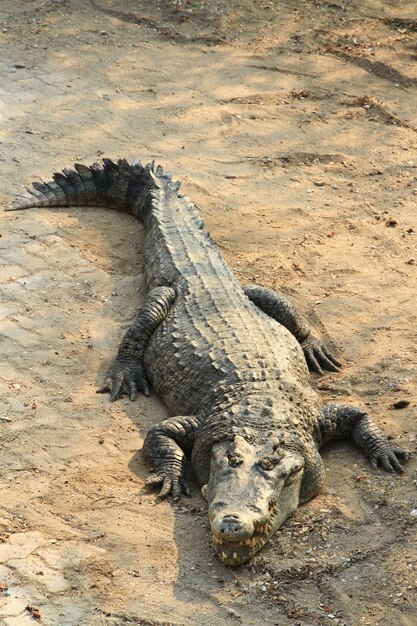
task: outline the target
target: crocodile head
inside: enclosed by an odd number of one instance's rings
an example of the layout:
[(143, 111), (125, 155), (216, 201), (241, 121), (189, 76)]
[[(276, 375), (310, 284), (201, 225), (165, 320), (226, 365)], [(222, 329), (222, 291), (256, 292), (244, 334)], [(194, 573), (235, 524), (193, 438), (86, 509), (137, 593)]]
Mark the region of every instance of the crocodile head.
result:
[(215, 444), (211, 454), (209, 481), (207, 487), (207, 495), (213, 543), (216, 552), (223, 563), (230, 566), (240, 565), (253, 556), (296, 509), (299, 504), (299, 496), (304, 467), (304, 459), (300, 454), (284, 449), (277, 440), (270, 439), (266, 445), (249, 444), (243, 436), (237, 435), (234, 440)]

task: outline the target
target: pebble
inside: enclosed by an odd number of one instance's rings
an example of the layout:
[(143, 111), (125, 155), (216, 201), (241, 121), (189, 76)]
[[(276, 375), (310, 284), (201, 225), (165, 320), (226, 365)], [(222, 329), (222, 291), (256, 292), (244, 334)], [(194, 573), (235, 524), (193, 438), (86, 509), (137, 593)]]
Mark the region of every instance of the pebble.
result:
[(393, 408), (399, 410), (397, 409), (402, 409), (407, 407), (410, 403), (410, 401), (408, 400), (400, 400), (393, 403)]
[(417, 519), (417, 509), (413, 509), (410, 511), (410, 515), (413, 517), (416, 517)]

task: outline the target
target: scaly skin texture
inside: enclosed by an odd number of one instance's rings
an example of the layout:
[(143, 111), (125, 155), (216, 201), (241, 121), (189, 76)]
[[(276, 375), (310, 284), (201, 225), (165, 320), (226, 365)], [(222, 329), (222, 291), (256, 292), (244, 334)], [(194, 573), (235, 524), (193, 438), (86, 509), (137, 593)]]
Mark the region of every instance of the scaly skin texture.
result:
[(352, 438), (371, 460), (372, 466), (400, 472), (407, 453), (390, 445), (384, 434), (372, 422), (367, 414), (353, 407), (332, 405), (323, 408), (311, 385), (308, 367), (320, 374), (324, 368), (335, 372), (340, 364), (319, 339), (313, 336), (308, 325), (283, 296), (259, 286), (240, 287), (208, 234), (202, 229), (203, 222), (192, 204), (178, 193), (179, 185), (159, 168), (104, 159), (104, 167), (76, 165), (74, 170), (64, 170), (48, 183), (34, 183), (33, 189), (11, 202), (10, 210), (41, 206), (103, 205), (130, 212), (142, 220), (146, 228), (145, 251), (146, 278), (149, 292), (142, 310), (125, 336), (100, 392), (110, 391), (113, 401), (126, 392), (133, 401), (140, 390), (147, 396), (151, 386), (175, 416), (153, 427), (145, 439), (143, 454), (153, 470), (147, 485), (160, 488), (160, 499), (171, 495), (176, 499), (189, 490), (184, 478), (186, 455), (190, 455), (196, 478), (207, 496), (214, 548), (225, 565), (238, 565), (252, 556), (299, 505), (316, 495), (325, 475), (318, 448), (332, 438)]

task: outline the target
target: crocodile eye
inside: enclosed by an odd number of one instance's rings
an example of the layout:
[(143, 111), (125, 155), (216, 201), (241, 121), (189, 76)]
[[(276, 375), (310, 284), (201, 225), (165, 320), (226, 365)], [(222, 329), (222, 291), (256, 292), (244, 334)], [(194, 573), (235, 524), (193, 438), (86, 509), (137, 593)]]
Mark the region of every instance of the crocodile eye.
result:
[(266, 471), (270, 471), (274, 468), (275, 464), (272, 459), (271, 459), (267, 457), (263, 457), (265, 458), (261, 458), (258, 462), (258, 464), (261, 468), (262, 469)]
[(231, 454), (229, 455), (228, 456), (228, 460), (229, 466), (234, 467), (236, 467), (242, 464), (243, 463), (243, 459), (240, 455), (236, 454)]

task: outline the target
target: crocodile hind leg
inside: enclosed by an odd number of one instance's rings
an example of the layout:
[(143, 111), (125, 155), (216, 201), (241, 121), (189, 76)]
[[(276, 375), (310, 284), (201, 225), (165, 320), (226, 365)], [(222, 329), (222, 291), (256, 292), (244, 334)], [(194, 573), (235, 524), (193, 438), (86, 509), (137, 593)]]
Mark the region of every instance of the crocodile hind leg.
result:
[(323, 369), (337, 372), (341, 364), (330, 352), (320, 339), (313, 335), (308, 324), (291, 303), (282, 295), (270, 289), (255, 285), (248, 285), (243, 288), (244, 292), (251, 301), (266, 314), (281, 324), (289, 330), (299, 342), (303, 350), (309, 369), (319, 374), (323, 374)]
[(402, 462), (408, 460), (408, 453), (397, 447), (392, 447), (383, 431), (375, 425), (367, 413), (358, 408), (347, 405), (328, 404), (321, 410), (315, 432), (315, 438), (319, 447), (333, 439), (342, 439), (351, 438), (357, 447), (363, 450), (365, 454), (370, 460), (373, 469), (381, 467), (388, 472), (403, 472)]
[(198, 419), (192, 416), (182, 416), (170, 418), (152, 427), (146, 436), (143, 447), (143, 455), (145, 460), (150, 466), (153, 472), (146, 482), (147, 487), (161, 487), (158, 498), (163, 499), (172, 494), (174, 500), (178, 500), (183, 493), (189, 495), (189, 490), (184, 477), (184, 471), (186, 459), (186, 453), (190, 451), (193, 445), (195, 432), (199, 424)]
[(142, 391), (145, 396), (149, 396), (150, 392), (143, 360), (144, 353), (151, 336), (156, 329), (167, 316), (176, 296), (174, 289), (165, 286), (153, 289), (147, 296), (144, 304), (137, 317), (124, 336), (120, 345), (117, 356), (105, 376), (105, 383), (98, 389), (97, 393), (111, 392), (111, 401), (117, 400), (122, 394), (128, 394), (131, 400), (136, 399), (138, 390)]

